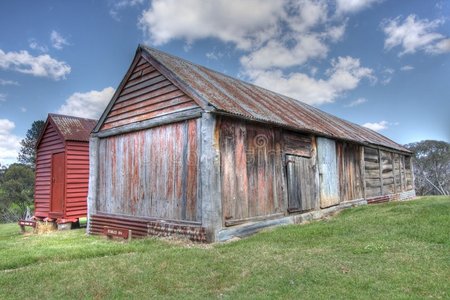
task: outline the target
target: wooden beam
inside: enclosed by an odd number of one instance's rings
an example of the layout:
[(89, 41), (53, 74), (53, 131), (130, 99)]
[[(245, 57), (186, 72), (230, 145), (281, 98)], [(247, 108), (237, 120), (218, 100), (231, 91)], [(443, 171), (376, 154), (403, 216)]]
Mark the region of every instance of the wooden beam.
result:
[(201, 117), (202, 110), (199, 108), (191, 109), (154, 118), (149, 120), (144, 121), (130, 124), (119, 127), (101, 131), (97, 133), (93, 133), (92, 136), (96, 137), (101, 138), (137, 131), (168, 124)]
[(99, 174), (98, 165), (98, 161), (99, 139), (91, 135), (90, 139), (89, 148), (89, 170), (90, 174), (89, 179), (89, 184), (87, 202), (87, 225), (86, 230), (88, 234), (90, 231), (90, 216), (96, 213), (97, 209), (96, 203), (98, 196), (98, 172)]
[(361, 146), (360, 148), (361, 153), (360, 162), (361, 173), (363, 185), (363, 199), (366, 199), (366, 184), (365, 167), (365, 159), (364, 146)]
[(222, 208), (221, 189), (220, 166), (220, 153), (219, 138), (216, 134), (216, 117), (211, 113), (207, 112), (202, 114), (201, 125), (201, 148), (200, 152), (201, 158), (200, 162), (201, 174), (200, 180), (202, 183), (201, 193), (202, 213), (202, 226), (206, 228), (206, 232), (208, 242), (213, 242), (217, 240), (218, 236), (218, 232), (222, 227)]
[(382, 173), (383, 166), (382, 165), (381, 151), (382, 150), (378, 149), (378, 153), (379, 169), (380, 183), (381, 191), (381, 195), (384, 195), (383, 178)]

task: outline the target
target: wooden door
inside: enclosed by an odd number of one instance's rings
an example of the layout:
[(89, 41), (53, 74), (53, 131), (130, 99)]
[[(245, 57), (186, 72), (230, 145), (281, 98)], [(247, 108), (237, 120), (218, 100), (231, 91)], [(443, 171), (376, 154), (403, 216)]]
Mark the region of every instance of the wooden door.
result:
[(51, 206), (50, 211), (55, 214), (63, 214), (64, 204), (64, 198), (65, 176), (65, 163), (64, 159), (65, 157), (64, 153), (58, 153), (52, 155), (52, 185)]
[(314, 170), (310, 158), (293, 155), (286, 155), (286, 167), (288, 191), (288, 212), (294, 212), (307, 211), (315, 208), (316, 190)]
[(339, 175), (337, 171), (336, 146), (335, 141), (325, 138), (317, 138), (317, 148), (319, 168), (320, 194), (320, 207), (324, 208), (335, 205), (339, 203)]

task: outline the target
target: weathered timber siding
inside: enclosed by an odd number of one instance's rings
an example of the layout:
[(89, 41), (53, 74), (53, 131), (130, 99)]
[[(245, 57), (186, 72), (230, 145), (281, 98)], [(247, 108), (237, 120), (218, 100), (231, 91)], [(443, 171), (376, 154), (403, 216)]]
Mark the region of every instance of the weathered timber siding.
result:
[(411, 157), (400, 154), (368, 147), (364, 147), (365, 174), (366, 186), (366, 197), (368, 198), (389, 195), (413, 189), (411, 161)]
[(160, 116), (180, 111), (198, 107), (196, 103), (173, 84), (164, 76), (154, 68), (151, 64), (141, 57), (131, 73), (131, 74), (117, 98), (101, 129), (108, 129), (151, 119)]
[(225, 223), (235, 220), (247, 219), (260, 216), (265, 216), (281, 212), (283, 208), (282, 174), (283, 170), (282, 156), (281, 133), (280, 129), (264, 126), (233, 119), (221, 118), (219, 125), (221, 162), (221, 180), (223, 215)]
[(337, 152), (339, 173), (340, 189), (340, 195), (341, 201), (347, 201), (352, 200), (359, 199), (363, 198), (363, 177), (361, 171), (361, 147), (355, 144), (343, 142), (337, 142)]
[(288, 196), (288, 212), (294, 212), (307, 211), (318, 207), (317, 206), (316, 199), (317, 187), (315, 183), (315, 176), (313, 160), (310, 158), (292, 155), (286, 155), (286, 160)]
[(51, 193), (52, 160), (52, 154), (62, 152), (64, 151), (64, 144), (53, 125), (49, 123), (44, 132), (36, 153), (37, 157), (36, 162), (35, 191), (35, 216), (40, 217), (47, 217), (50, 209)]
[(366, 194), (367, 198), (375, 196), (378, 196), (382, 194), (381, 190), (380, 167), (380, 163), (378, 150), (373, 148), (365, 147), (364, 148), (365, 174)]
[(339, 175), (337, 169), (336, 146), (336, 142), (333, 140), (319, 137), (317, 140), (317, 151), (319, 167), (320, 187), (319, 185), (320, 195), (320, 207), (323, 208), (338, 204), (340, 200), (339, 189)]
[(198, 132), (199, 128), (199, 119), (190, 120), (152, 128), (145, 130), (114, 136), (99, 140), (99, 181), (96, 211), (103, 213), (110, 213), (141, 217), (147, 217), (177, 220), (201, 221), (200, 205), (197, 200), (198, 196), (198, 182), (199, 160), (198, 156), (199, 142)]
[(86, 216), (89, 175), (89, 142), (76, 142), (68, 141), (66, 144), (66, 179), (65, 214), (67, 217), (76, 218)]

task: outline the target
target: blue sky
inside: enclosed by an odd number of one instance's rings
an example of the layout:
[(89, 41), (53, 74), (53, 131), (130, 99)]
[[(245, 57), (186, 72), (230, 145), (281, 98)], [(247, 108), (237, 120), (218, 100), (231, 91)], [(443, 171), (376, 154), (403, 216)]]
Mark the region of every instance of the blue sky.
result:
[(401, 144), (428, 139), (450, 140), (450, 1), (396, 0), (299, 0), (266, 1), (262, 0), (186, 0), (146, 1), (142, 0), (94, 1), (11, 1), (0, 1), (0, 164), (11, 163), (16, 159), (20, 141), (33, 121), (46, 118), (48, 112), (61, 113), (96, 118), (101, 114), (124, 75), (139, 43), (143, 43), (235, 77), (257, 84), (316, 106), (330, 113), (376, 130)]

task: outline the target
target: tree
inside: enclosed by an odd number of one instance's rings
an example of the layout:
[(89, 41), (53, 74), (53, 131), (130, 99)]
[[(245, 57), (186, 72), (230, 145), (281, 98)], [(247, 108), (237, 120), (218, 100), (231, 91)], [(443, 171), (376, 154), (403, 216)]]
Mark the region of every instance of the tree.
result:
[(432, 194), (449, 195), (450, 189), (450, 144), (444, 141), (427, 140), (405, 145), (405, 147), (414, 152), (414, 170), (416, 189), (417, 194), (422, 195)]
[(44, 127), (45, 123), (43, 120), (33, 121), (31, 128), (27, 132), (26, 136), (21, 142), (21, 147), (18, 158), (18, 161), (23, 164), (30, 166), (34, 171), (36, 160), (36, 144), (41, 133)]
[[(0, 212), (2, 216), (10, 216), (12, 211), (15, 210), (16, 214), (14, 214), (19, 216), (24, 214), (27, 206), (33, 206), (34, 178), (34, 172), (29, 166), (22, 164), (13, 164), (4, 172), (0, 188)], [(5, 220), (9, 222), (14, 220)], [(3, 221), (6, 218), (2, 217)]]

